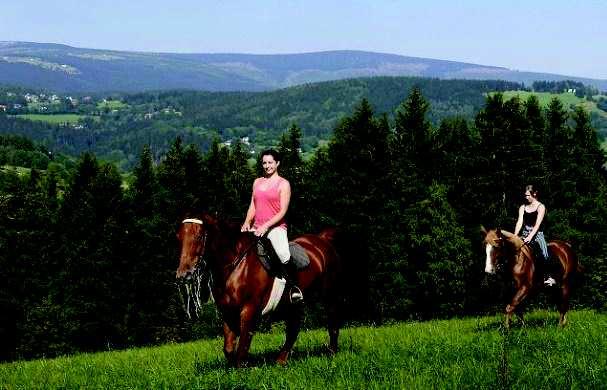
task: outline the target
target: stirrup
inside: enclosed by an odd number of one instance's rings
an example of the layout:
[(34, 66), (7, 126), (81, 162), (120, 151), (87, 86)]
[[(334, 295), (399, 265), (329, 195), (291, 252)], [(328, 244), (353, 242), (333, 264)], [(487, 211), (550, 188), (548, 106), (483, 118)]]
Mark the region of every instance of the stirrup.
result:
[(556, 285), (556, 280), (554, 278), (550, 277), (548, 277), (548, 278), (544, 280), (544, 285), (549, 286), (547, 287), (552, 287), (552, 286)]
[(290, 302), (296, 304), (302, 303), (303, 301), (303, 294), (299, 288), (298, 286), (292, 285), (289, 292), (290, 294)]

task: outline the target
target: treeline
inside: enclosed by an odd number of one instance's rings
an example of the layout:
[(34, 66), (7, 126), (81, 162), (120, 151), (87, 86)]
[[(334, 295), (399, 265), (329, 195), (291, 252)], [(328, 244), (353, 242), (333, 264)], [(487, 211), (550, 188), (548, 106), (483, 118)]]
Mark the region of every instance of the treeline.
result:
[(96, 104), (80, 104), (69, 112), (84, 115), (96, 114), (95, 121), (91, 118), (83, 119), (80, 128), (39, 123), (5, 116), (0, 111), (0, 133), (22, 134), (44, 144), (53, 150), (75, 156), (88, 151), (107, 161), (115, 162), (121, 170), (130, 170), (136, 165), (139, 152), (144, 145), (148, 144), (156, 160), (167, 152), (176, 136), (181, 135), (185, 143), (195, 143), (204, 151), (208, 151), (215, 135), (226, 141), (249, 137), (249, 149), (257, 152), (270, 145), (293, 123), (297, 123), (302, 130), (301, 146), (306, 153), (316, 149), (320, 141), (327, 141), (339, 120), (351, 113), (357, 103), (364, 97), (368, 98), (380, 112), (392, 113), (415, 84), (433, 104), (428, 113), (429, 120), (436, 125), (446, 117), (459, 116), (471, 119), (482, 106), (487, 93), (523, 88), (521, 84), (503, 81), (445, 80), (408, 77), (376, 77), (309, 84), (270, 92), (232, 92), (218, 93), (181, 90), (124, 95), (116, 94), (111, 97), (127, 104), (116, 111), (99, 109)]
[(29, 139), (25, 137), (12, 135), (0, 135), (0, 166), (5, 165), (19, 166), (23, 167), (41, 169), (46, 169), (52, 156), (44, 146), (36, 145)]
[[(577, 109), (571, 117), (556, 98), (545, 111), (534, 97), (504, 101), (502, 94), (490, 95), (473, 121), (457, 118), (444, 119), (436, 126), (428, 120), (429, 103), (416, 87), (391, 116), (376, 113), (365, 98), (338, 123), (327, 146), (319, 149), (310, 160), (303, 161), (300, 153), (302, 130), (293, 124), (276, 145), (283, 156), (281, 173), (291, 181), (293, 196), (289, 214), (291, 237), (303, 232), (316, 232), (328, 224), (339, 227), (338, 245), (346, 263), (345, 312), (347, 320), (378, 323), (388, 320), (432, 318), (502, 310), (511, 284), (506, 275), (496, 278), (483, 275), (484, 253), (480, 244), (479, 225), (513, 228), (525, 184), (536, 184), (548, 211), (546, 236), (571, 241), (587, 272), (574, 296), (577, 304), (604, 310), (607, 280), (607, 190), (603, 156), (585, 110)], [(248, 205), (255, 169), (247, 164), (248, 155), (239, 142), (229, 149), (214, 141), (206, 154), (178, 138), (157, 165), (148, 146), (140, 153), (132, 181), (124, 185), (116, 168), (84, 153), (63, 195), (59, 197), (52, 177), (18, 177), (4, 173), (0, 213), (0, 279), (5, 281), (0, 290), (4, 359), (24, 358), (182, 340), (214, 334), (220, 329), (216, 315), (209, 309), (201, 322), (185, 322), (174, 281), (178, 252), (175, 233), (182, 219), (205, 210), (241, 222)], [(321, 325), (319, 311), (308, 310), (308, 326)]]

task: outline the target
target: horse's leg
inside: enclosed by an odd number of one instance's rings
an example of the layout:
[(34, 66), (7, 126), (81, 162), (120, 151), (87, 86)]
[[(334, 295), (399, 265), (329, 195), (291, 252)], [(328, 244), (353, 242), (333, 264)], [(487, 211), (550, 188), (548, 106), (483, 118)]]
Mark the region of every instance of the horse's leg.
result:
[(340, 316), (339, 305), (336, 298), (330, 296), (327, 306), (327, 327), (329, 335), (329, 348), (330, 352), (334, 354), (338, 351), (338, 341), (340, 325)]
[(529, 286), (524, 284), (519, 287), (510, 304), (506, 306), (505, 323), (506, 328), (510, 327), (511, 320), (513, 312), (517, 311), (517, 306), (526, 298), (529, 292)]
[(559, 319), (559, 326), (564, 327), (567, 323), (567, 318), (566, 316), (569, 309), (569, 299), (570, 291), (569, 280), (563, 279), (562, 283), (561, 292), (561, 301), (559, 305), (560, 318)]
[(235, 348), (237, 339), (237, 335), (236, 335), (225, 321), (223, 325), (224, 339), (224, 349), (223, 349), (225, 357), (227, 360), (229, 365), (232, 366), (235, 364)]
[(243, 308), (240, 314), (240, 335), (236, 355), (236, 367), (242, 367), (246, 362), (252, 339), (256, 321), (256, 311), (254, 306), (248, 305)]
[(515, 312), (516, 314), (519, 318), (521, 322), (522, 326), (525, 326), (524, 315), (524, 305), (519, 305), (516, 310)]
[(290, 352), (291, 352), (300, 330), (301, 320), (301, 305), (293, 305), (289, 308), (289, 312), (286, 321), (286, 333), (285, 342), (279, 353), (277, 360), (277, 363), (284, 366), (287, 362)]

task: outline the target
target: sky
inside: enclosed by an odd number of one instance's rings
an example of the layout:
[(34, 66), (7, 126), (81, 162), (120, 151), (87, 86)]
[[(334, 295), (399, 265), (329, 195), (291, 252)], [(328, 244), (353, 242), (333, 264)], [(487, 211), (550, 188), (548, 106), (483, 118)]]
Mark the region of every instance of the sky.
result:
[(334, 50), (361, 50), (507, 67), (514, 70), (543, 72), (584, 77), (607, 79), (607, 0), (529, 0), (487, 1), (427, 0), (421, 1), (369, 0), (336, 1), (332, 0), (263, 0), (255, 1), (233, 0), (97, 0), (4, 0), (0, 6), (0, 41), (19, 41), (57, 43), (86, 48), (157, 52), (198, 53), (250, 53), (261, 54), (294, 53)]

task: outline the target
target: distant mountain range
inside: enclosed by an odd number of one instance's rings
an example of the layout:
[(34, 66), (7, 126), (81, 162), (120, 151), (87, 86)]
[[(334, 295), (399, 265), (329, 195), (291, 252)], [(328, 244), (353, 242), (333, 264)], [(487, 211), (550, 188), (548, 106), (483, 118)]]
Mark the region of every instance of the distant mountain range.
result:
[(260, 91), (277, 89), (300, 84), (359, 77), (382, 76), (412, 76), (447, 79), (504, 80), (529, 84), (537, 80), (557, 81), (562, 80), (575, 80), (607, 92), (607, 80), (584, 78), (553, 74), (516, 71), (505, 68), (457, 62), (360, 51), (333, 51), (297, 54), (255, 55), (249, 54), (192, 54), (156, 53), (85, 49), (58, 44), (0, 41), (0, 84), (5, 84), (33, 88), (42, 88), (60, 92), (134, 92), (150, 90), (183, 89), (214, 91)]

